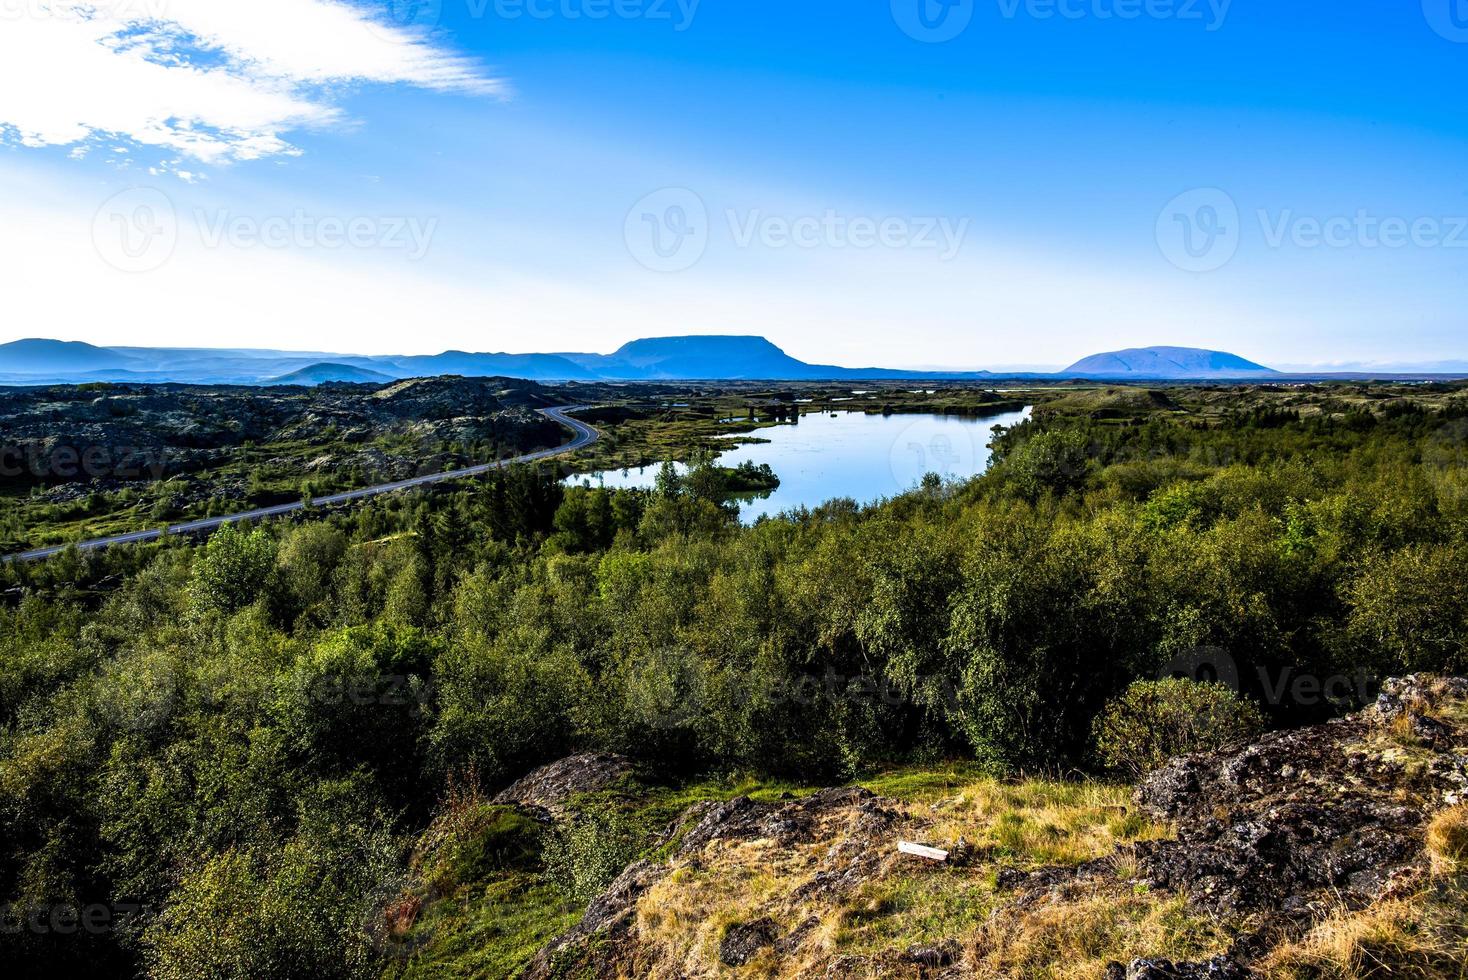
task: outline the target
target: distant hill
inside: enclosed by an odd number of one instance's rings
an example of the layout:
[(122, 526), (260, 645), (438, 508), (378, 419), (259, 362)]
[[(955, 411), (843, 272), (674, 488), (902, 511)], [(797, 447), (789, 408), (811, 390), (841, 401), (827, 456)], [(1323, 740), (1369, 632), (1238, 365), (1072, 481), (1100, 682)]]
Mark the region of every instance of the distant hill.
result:
[(1230, 353), (1182, 347), (1149, 347), (1091, 355), (1066, 369), (1064, 374), (1103, 379), (1148, 379), (1165, 380), (1234, 379), (1272, 376), (1278, 372)]
[(262, 382), (268, 385), (290, 385), (312, 387), (327, 383), (338, 382), (365, 383), (386, 383), (396, 380), (393, 376), (348, 365), (328, 362), (317, 364)]
[(754, 336), (687, 336), (648, 339), (629, 342), (612, 354), (588, 366), (606, 376), (640, 380), (705, 379), (768, 379), (795, 380), (820, 376), (839, 370), (808, 364), (792, 357), (765, 338)]
[(607, 380), (646, 381), (683, 380), (895, 380), (933, 378), (971, 379), (986, 376), (987, 372), (931, 372), (873, 368), (851, 368), (805, 362), (791, 356), (765, 338), (757, 336), (723, 335), (700, 335), (633, 340), (610, 355), (571, 353), (558, 355)]
[(551, 354), (468, 353), (460, 351), (450, 351), (437, 355), (374, 359), (380, 366), (394, 368), (399, 377), (454, 375), (469, 377), (510, 377), (536, 381), (600, 380), (600, 376), (584, 367), (562, 356)]
[(134, 359), (115, 351), (79, 342), (67, 342), (43, 339), (24, 339), (0, 345), (0, 375), (32, 375), (65, 376), (112, 369), (125, 369), (135, 364)]

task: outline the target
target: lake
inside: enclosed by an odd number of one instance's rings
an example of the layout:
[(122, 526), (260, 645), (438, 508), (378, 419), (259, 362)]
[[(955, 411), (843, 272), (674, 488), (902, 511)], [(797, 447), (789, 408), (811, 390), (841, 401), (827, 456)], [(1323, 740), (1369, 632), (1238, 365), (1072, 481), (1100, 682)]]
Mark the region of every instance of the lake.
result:
[[(781, 487), (766, 497), (740, 500), (741, 518), (747, 524), (800, 506), (814, 507), (834, 498), (849, 497), (866, 504), (913, 489), (927, 472), (936, 472), (948, 479), (964, 479), (983, 473), (989, 465), (991, 430), (994, 425), (1013, 426), (1029, 418), (1030, 409), (976, 418), (929, 415), (870, 415), (859, 411), (803, 415), (798, 425), (780, 425), (730, 439), (752, 437), (769, 441), (735, 446), (717, 457), (718, 464), (731, 467), (747, 461), (757, 464), (768, 463), (781, 479)], [(659, 465), (639, 469), (582, 474), (569, 478), (567, 483), (620, 488), (652, 488)]]

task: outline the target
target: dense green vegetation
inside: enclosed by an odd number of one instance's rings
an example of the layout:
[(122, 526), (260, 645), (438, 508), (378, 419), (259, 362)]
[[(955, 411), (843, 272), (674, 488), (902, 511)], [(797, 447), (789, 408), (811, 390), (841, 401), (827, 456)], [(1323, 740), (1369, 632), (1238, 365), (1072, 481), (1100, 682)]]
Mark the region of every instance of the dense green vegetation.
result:
[[(1108, 701), (1137, 680), (1201, 666), (1230, 676), (1275, 724), (1341, 711), (1387, 673), (1468, 669), (1468, 403), (1457, 389), (1396, 389), (1382, 398), (1332, 390), (1271, 395), (1210, 389), (1147, 397), (1062, 399), (998, 439), (994, 471), (962, 486), (937, 483), (869, 509), (844, 501), (743, 529), (723, 477), (667, 475), (653, 492), (562, 487), (557, 473), (521, 469), (472, 484), (384, 500), (302, 524), (224, 530), (202, 547), (179, 542), (0, 569), (0, 903), (7, 904), (0, 955), (16, 975), (54, 975), (74, 966), (105, 975), (327, 977), (410, 970), (414, 951), (391, 938), (405, 902), (483, 881), (527, 858), (526, 828), (462, 787), (493, 789), (576, 749), (607, 748), (638, 758), (674, 794), (690, 780), (748, 772), (811, 783), (851, 779), (882, 763), (967, 759), (997, 775), (1095, 766), (1092, 729)], [(479, 904), (461, 909), (456, 927), (492, 937), (518, 915), (519, 942), (540, 943), (646, 834), (606, 821), (536, 845), (538, 877), (519, 877), (492, 922)], [(424, 834), (451, 816), (483, 829), (473, 852), (425, 850)]]

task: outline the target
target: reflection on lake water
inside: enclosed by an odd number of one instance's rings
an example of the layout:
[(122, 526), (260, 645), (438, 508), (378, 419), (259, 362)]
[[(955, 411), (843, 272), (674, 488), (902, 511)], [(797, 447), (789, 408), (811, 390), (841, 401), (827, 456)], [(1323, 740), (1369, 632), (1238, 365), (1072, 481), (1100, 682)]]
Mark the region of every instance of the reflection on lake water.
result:
[[(767, 496), (741, 501), (741, 518), (747, 523), (800, 506), (815, 507), (833, 498), (850, 497), (864, 504), (911, 490), (929, 472), (937, 472), (946, 479), (964, 479), (985, 472), (990, 462), (991, 428), (996, 425), (1010, 427), (1030, 417), (1030, 409), (977, 418), (928, 415), (870, 415), (858, 412), (804, 415), (798, 425), (783, 425), (757, 430), (749, 435), (769, 442), (739, 445), (718, 456), (718, 465), (733, 467), (747, 461), (757, 464), (768, 463), (781, 479), (781, 487)], [(566, 481), (577, 485), (588, 481), (594, 486), (652, 488), (659, 466), (639, 469), (577, 475)]]

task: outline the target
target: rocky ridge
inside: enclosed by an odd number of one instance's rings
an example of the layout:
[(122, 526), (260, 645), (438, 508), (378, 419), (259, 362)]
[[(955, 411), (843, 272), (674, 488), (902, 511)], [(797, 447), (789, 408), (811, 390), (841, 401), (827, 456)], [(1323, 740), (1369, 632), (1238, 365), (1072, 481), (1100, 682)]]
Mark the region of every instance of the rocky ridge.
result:
[[(983, 887), (983, 866), (938, 869), (895, 853), (898, 835), (921, 832), (933, 823), (921, 809), (856, 788), (828, 789), (802, 799), (761, 803), (745, 798), (693, 806), (671, 825), (647, 858), (633, 863), (599, 896), (574, 928), (539, 952), (524, 977), (716, 976), (758, 965), (760, 975), (990, 977), (994, 924), (1064, 908), (1077, 894), (1178, 896), (1199, 917), (1225, 925), (1233, 944), (1204, 959), (1166, 958), (1171, 949), (1105, 967), (1105, 980), (1243, 980), (1273, 948), (1331, 915), (1403, 896), (1424, 885), (1431, 871), (1424, 835), (1432, 815), (1468, 799), (1468, 681), (1410, 677), (1388, 682), (1374, 707), (1325, 725), (1272, 733), (1240, 747), (1173, 760), (1136, 789), (1137, 807), (1172, 826), (1175, 832), (1075, 866), (999, 868)], [(830, 923), (855, 914), (886, 915), (882, 908), (850, 911), (871, 884), (939, 875), (943, 886), (979, 898), (991, 888), (988, 926), (939, 941), (892, 949), (846, 951), (834, 940)], [(765, 875), (759, 901), (709, 900), (728, 919), (714, 944), (667, 942), (670, 930), (696, 928), (660, 908), (670, 889), (701, 879), (714, 895), (722, 882)], [(563, 771), (533, 774), (528, 785), (564, 785), (572, 776)]]

